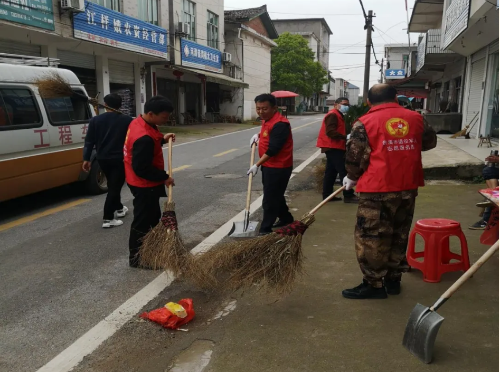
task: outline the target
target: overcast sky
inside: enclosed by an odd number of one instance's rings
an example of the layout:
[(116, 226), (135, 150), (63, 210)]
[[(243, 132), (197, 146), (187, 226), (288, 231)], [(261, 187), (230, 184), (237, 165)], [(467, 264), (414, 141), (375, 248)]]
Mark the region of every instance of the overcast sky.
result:
[[(272, 19), (309, 18), (325, 18), (333, 33), (330, 39), (330, 69), (335, 78), (343, 78), (360, 88), (360, 95), (363, 88), (366, 32), (364, 28), (364, 18), (359, 0), (271, 0), (267, 3), (263, 0), (225, 0), (225, 9), (230, 10), (257, 7), (266, 4)], [(363, 0), (366, 12), (371, 9), (376, 16), (373, 21), (375, 31), (372, 36), (377, 58), (380, 62), (384, 54), (384, 44), (395, 43), (408, 43), (408, 37), (406, 32), (407, 20), (404, 0)], [(374, 64), (374, 59), (372, 54), (370, 74), (370, 86), (376, 83), (380, 77), (380, 67)], [(410, 17), (414, 1), (408, 0), (408, 11)], [(412, 45), (417, 39), (417, 34), (410, 34)]]

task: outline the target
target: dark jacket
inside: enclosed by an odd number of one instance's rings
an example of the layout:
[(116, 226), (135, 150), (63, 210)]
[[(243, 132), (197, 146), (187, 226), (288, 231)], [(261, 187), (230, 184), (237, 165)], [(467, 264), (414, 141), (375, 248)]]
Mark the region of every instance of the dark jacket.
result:
[(85, 144), (83, 158), (86, 161), (90, 161), (92, 152), (95, 146), (97, 153), (97, 159), (123, 159), (123, 148), (129, 125), (133, 118), (126, 115), (113, 112), (107, 112), (92, 118), (90, 121), (87, 134), (85, 138)]

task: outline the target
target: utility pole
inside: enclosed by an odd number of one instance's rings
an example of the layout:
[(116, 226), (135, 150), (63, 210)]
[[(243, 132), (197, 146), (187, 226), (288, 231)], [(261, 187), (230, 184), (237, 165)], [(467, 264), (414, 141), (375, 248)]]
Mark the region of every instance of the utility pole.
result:
[(369, 10), (367, 15), (365, 19), (365, 28), (367, 33), (366, 40), (365, 64), (364, 80), (363, 95), (363, 103), (367, 103), (367, 99), (369, 87), (370, 71), (370, 63), (371, 53), (372, 39), (371, 35), (372, 31), (372, 25), (373, 11)]
[(380, 74), (381, 72), (380, 77), (380, 83), (381, 83), (385, 82), (383, 80), (384, 64), (384, 60), (382, 57), (381, 62), (381, 63), (380, 67), (381, 65)]

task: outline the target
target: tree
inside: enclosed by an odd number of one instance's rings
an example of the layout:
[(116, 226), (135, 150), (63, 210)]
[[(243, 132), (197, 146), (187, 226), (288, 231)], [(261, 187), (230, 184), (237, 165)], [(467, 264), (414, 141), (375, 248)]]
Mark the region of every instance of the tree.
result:
[(307, 41), (300, 35), (291, 34), (287, 32), (280, 35), (276, 42), (279, 45), (272, 50), (271, 75), (271, 84), (273, 90), (285, 90), (292, 91), (306, 97), (310, 97), (314, 93), (321, 91), (324, 84), (328, 84), (327, 72), (318, 61), (314, 62), (314, 53), (309, 47)]

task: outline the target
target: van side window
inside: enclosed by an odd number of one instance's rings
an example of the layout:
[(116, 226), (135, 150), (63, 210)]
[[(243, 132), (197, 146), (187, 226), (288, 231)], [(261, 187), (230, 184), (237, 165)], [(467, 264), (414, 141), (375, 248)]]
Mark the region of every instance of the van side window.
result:
[(17, 88), (0, 88), (0, 130), (24, 129), (29, 128), (40, 127), (42, 124), (40, 113), (33, 94), (29, 89)]
[[(77, 96), (69, 97), (45, 99), (43, 100), (48, 113), (49, 119), (52, 125), (68, 125), (85, 123), (89, 121), (91, 117), (89, 106), (87, 101)], [(75, 92), (85, 95), (83, 91), (75, 90)]]

